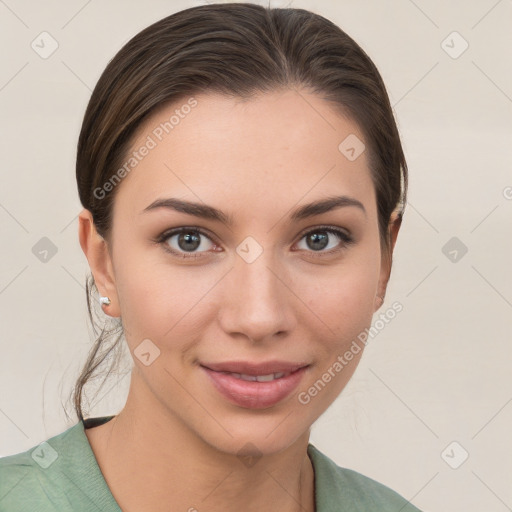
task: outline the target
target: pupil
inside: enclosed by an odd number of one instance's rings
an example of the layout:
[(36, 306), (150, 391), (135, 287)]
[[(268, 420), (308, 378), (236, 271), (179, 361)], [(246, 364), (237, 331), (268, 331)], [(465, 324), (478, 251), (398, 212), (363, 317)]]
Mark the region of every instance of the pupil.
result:
[(308, 242), (311, 241), (313, 245), (310, 245), (310, 248), (315, 249), (322, 249), (326, 247), (327, 246), (328, 238), (326, 234), (325, 233), (321, 234), (314, 233), (308, 237)]
[[(179, 237), (178, 243), (180, 248), (184, 250), (192, 250), (196, 249), (200, 244), (199, 236), (190, 232), (186, 233), (181, 233)], [(192, 243), (192, 247), (189, 245), (184, 245)]]

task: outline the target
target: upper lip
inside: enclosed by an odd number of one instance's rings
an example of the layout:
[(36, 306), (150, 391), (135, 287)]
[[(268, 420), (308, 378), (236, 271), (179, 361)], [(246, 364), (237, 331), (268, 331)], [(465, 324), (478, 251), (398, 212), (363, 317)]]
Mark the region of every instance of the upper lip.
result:
[(257, 362), (239, 361), (230, 361), (215, 363), (203, 363), (202, 366), (214, 371), (236, 373), (255, 376), (267, 375), (277, 373), (283, 373), (287, 374), (309, 365), (306, 363), (299, 363), (280, 361), (275, 361)]

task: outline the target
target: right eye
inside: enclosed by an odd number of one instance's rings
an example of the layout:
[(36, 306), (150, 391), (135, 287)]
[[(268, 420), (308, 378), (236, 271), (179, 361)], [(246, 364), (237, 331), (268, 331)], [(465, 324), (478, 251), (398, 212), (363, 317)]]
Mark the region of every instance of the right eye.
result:
[(199, 258), (203, 256), (199, 253), (207, 252), (213, 248), (219, 248), (205, 232), (199, 228), (193, 227), (181, 227), (165, 231), (157, 238), (156, 242), (163, 244), (165, 250), (179, 257), (186, 258)]

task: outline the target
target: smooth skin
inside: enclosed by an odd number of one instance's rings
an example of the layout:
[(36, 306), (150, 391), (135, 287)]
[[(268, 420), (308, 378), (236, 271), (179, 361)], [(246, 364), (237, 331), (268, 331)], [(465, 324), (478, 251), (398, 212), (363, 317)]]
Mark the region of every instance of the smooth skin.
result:
[[(337, 148), (350, 133), (365, 141), (359, 127), (311, 91), (290, 89), (260, 94), (246, 101), (211, 93), (194, 96), (198, 104), (159, 142), (152, 133), (186, 101), (166, 106), (154, 113), (140, 128), (131, 149), (138, 150), (150, 136), (158, 143), (118, 185), (114, 204), (112, 237), (107, 241), (97, 234), (88, 209), (79, 214), (79, 238), (100, 294), (111, 298), (111, 304), (102, 308), (107, 315), (121, 318), (134, 363), (126, 405), (112, 421), (85, 431), (106, 480), (123, 511), (134, 512), (179, 510), (238, 511), (314, 511), (314, 473), (307, 452), (311, 424), (328, 408), (349, 381), (361, 357), (362, 350), (306, 405), (296, 396), (311, 387), (371, 322), (373, 314), (381, 305), (391, 270), (391, 258), (381, 252), (375, 192), (365, 152), (351, 162)], [(297, 390), (275, 406), (257, 410), (231, 404), (216, 390), (199, 364), (238, 360), (261, 362), (275, 359), (309, 364)], [(156, 199), (177, 198), (213, 206), (232, 218), (232, 225), (161, 207), (144, 211)], [(291, 220), (291, 213), (301, 206), (327, 197), (344, 195), (360, 201), (364, 207), (344, 206), (301, 220)], [(160, 243), (154, 241), (170, 228), (201, 228), (200, 245), (191, 252), (175, 233)], [(310, 243), (307, 233), (325, 234), (326, 224), (350, 234), (354, 241), (351, 245), (329, 231), (325, 249)], [(250, 264), (237, 253), (236, 248), (250, 235), (264, 251)], [(147, 367), (133, 352), (146, 338), (160, 350), (160, 355)], [(393, 250), (401, 223), (394, 215), (388, 227)], [(253, 466), (245, 465), (238, 454), (262, 455)]]

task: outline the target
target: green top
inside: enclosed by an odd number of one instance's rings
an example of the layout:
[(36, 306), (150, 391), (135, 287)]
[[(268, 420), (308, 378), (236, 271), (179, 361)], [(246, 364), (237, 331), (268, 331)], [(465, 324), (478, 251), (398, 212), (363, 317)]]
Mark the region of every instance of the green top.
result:
[[(0, 458), (0, 512), (53, 512), (84, 511), (121, 512), (120, 508), (113, 496), (101, 472), (84, 430), (108, 422), (113, 415), (87, 419), (25, 452)], [(352, 470), (340, 467), (309, 443), (308, 452), (315, 472), (315, 496), (316, 512), (368, 512), (372, 511), (387, 512), (421, 512), (417, 508), (391, 489)]]

